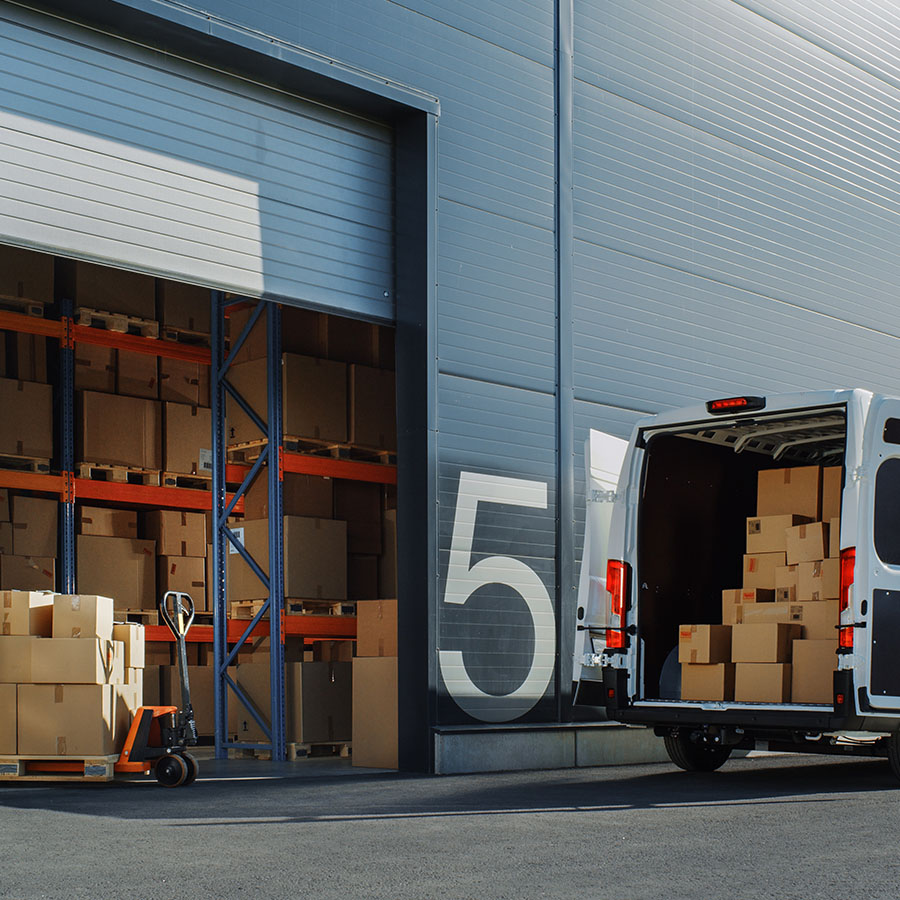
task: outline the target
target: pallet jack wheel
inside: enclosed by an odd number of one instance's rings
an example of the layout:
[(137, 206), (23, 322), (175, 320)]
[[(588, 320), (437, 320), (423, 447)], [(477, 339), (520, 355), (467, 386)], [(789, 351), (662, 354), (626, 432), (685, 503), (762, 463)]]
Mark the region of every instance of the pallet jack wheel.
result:
[(186, 786), (194, 782), (199, 772), (199, 764), (196, 758), (192, 755), (190, 753), (184, 752), (181, 756), (187, 766), (188, 772), (182, 786)]
[[(176, 754), (171, 754), (160, 758), (156, 763), (155, 772), (158, 783), (167, 787), (177, 787), (185, 783), (189, 773), (188, 763), (180, 756)], [(193, 770), (196, 772), (196, 765)]]

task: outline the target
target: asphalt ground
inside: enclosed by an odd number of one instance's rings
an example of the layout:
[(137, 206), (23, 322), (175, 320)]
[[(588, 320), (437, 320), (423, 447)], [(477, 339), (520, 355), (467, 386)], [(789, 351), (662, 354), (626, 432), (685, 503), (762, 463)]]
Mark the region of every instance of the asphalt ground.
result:
[(900, 790), (885, 761), (784, 756), (732, 760), (714, 774), (690, 774), (660, 765), (444, 777), (354, 773), (346, 764), (232, 762), (205, 765), (200, 779), (187, 789), (164, 789), (151, 782), (90, 785), (0, 784), (0, 895), (4, 898), (224, 898), (479, 898), (609, 898), (615, 900), (690, 898), (822, 898), (897, 898), (900, 894)]

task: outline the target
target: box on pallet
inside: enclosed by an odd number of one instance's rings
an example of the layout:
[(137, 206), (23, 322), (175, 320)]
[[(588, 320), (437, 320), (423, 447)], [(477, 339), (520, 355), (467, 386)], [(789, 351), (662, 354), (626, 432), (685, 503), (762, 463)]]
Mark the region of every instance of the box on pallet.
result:
[(0, 560), (0, 590), (49, 591), (53, 591), (56, 586), (55, 570), (56, 559), (48, 557), (34, 557), (7, 555), (1, 555)]
[(60, 279), (63, 293), (72, 300), (76, 307), (84, 307), (151, 320), (155, 318), (155, 280), (149, 276), (75, 260), (63, 260), (60, 269)]
[(149, 539), (155, 541), (157, 553), (161, 556), (205, 557), (207, 544), (206, 531), (206, 516), (202, 513), (194, 513), (175, 510), (154, 510), (146, 514), (144, 526), (145, 533)]
[(681, 665), (681, 700), (697, 700), (720, 701), (733, 699), (734, 691), (734, 663), (727, 662), (715, 664), (696, 664), (686, 663)]
[(789, 528), (786, 532), (787, 544), (786, 556), (788, 565), (821, 560), (828, 556), (829, 540), (828, 527), (826, 523), (818, 522)]
[(160, 595), (168, 591), (176, 591), (189, 594), (197, 612), (207, 612), (206, 571), (206, 559), (200, 557), (158, 556), (158, 591)]
[(0, 454), (42, 459), (48, 459), (53, 456), (53, 390), (50, 385), (0, 378), (0, 407), (3, 411), (3, 426), (0, 430)]
[(802, 636), (801, 626), (796, 624), (776, 623), (757, 623), (753, 624), (741, 623), (733, 626), (732, 634), (731, 661), (738, 663), (781, 663), (790, 661), (792, 642)]
[(813, 521), (819, 520), (821, 508), (821, 493), (822, 479), (820, 466), (797, 467), (774, 469), (760, 471), (758, 475), (757, 506), (757, 516), (785, 515), (789, 514), (805, 516)]
[(53, 593), (11, 590), (0, 591), (0, 634), (5, 635), (35, 636), (50, 637), (52, 632)]
[[(731, 661), (731, 625), (688, 624), (679, 626), (678, 635), (678, 658), (680, 663), (721, 663)], [(363, 635), (360, 627), (358, 637)]]
[(759, 554), (745, 554), (743, 558), (743, 588), (752, 588), (775, 589), (775, 569), (785, 566), (785, 552), (771, 552)]
[(12, 501), (13, 553), (19, 556), (53, 557), (57, 554), (59, 501), (27, 496), (15, 496)]
[(49, 254), (3, 245), (0, 249), (0, 295), (29, 299), (41, 303), (50, 304), (54, 303), (54, 257)]
[(119, 395), (141, 398), (154, 401), (159, 399), (159, 362), (157, 357), (151, 355), (120, 349), (117, 354), (117, 391)]
[[(285, 472), (282, 493), (283, 515), (327, 519), (334, 517), (334, 480), (326, 477)], [(246, 519), (263, 519), (268, 517), (268, 485), (264, 469), (247, 490), (244, 500), (244, 515)]]
[(735, 701), (746, 702), (760, 702), (781, 703), (791, 701), (791, 688), (792, 668), (790, 663), (737, 663), (735, 669)]
[(168, 401), (207, 408), (209, 404), (209, 366), (200, 363), (161, 357), (159, 361), (159, 372), (160, 400)]
[(27, 333), (17, 332), (11, 334), (7, 349), (7, 370), (20, 380), (39, 383), (48, 383), (47, 354), (47, 337)]
[(91, 535), (77, 535), (76, 548), (79, 577), (79, 587), (83, 590), (113, 598), (117, 610), (155, 609), (156, 605), (156, 547), (154, 541)]
[(786, 532), (788, 528), (805, 524), (811, 520), (806, 517), (788, 514), (784, 515), (755, 517), (746, 519), (746, 552), (752, 554), (774, 552), (784, 552), (787, 548), (787, 537)]
[(353, 660), (352, 720), (353, 766), (394, 769), (398, 767), (399, 759), (398, 732), (398, 657), (358, 657)]
[(74, 363), (74, 386), (76, 390), (83, 390), (110, 393), (114, 393), (116, 389), (117, 355), (115, 348), (77, 342)]
[[(398, 606), (396, 599), (366, 600), (357, 603), (357, 656), (385, 657), (398, 655)], [(717, 628), (722, 626), (706, 626)]]
[(77, 452), (79, 461), (159, 470), (162, 462), (161, 415), (159, 403), (151, 400), (86, 391), (79, 395), (80, 428), (77, 434)]
[(165, 402), (163, 406), (165, 427), (164, 432), (164, 461), (163, 466), (166, 472), (194, 475), (212, 475), (211, 428), (211, 413), (209, 409), (180, 403)]
[(208, 289), (173, 281), (158, 279), (157, 284), (157, 298), (160, 322), (163, 327), (172, 329), (209, 334), (210, 330), (210, 311), (211, 307), (210, 294)]
[(78, 533), (84, 535), (94, 535), (137, 539), (138, 528), (136, 510), (116, 509), (82, 506), (77, 508)]
[(793, 702), (802, 702), (832, 704), (834, 691), (833, 673), (837, 666), (837, 640), (803, 640), (793, 641), (792, 676), (792, 687), (791, 694)]
[(116, 686), (109, 684), (18, 684), (17, 704), (18, 753), (22, 755), (63, 756), (113, 755), (116, 751)]

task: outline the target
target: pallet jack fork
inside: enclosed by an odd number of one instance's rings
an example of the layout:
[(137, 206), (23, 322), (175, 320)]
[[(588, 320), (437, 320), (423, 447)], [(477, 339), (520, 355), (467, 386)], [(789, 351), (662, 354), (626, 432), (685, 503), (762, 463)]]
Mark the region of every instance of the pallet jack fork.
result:
[(190, 784), (196, 779), (199, 769), (197, 761), (186, 749), (197, 744), (197, 732), (191, 703), (185, 639), (194, 618), (194, 603), (188, 594), (169, 590), (160, 600), (158, 606), (160, 616), (176, 639), (181, 690), (181, 707), (169, 706), (142, 706), (136, 712), (114, 772), (118, 774), (149, 774), (153, 771), (158, 782), (165, 787), (176, 787)]

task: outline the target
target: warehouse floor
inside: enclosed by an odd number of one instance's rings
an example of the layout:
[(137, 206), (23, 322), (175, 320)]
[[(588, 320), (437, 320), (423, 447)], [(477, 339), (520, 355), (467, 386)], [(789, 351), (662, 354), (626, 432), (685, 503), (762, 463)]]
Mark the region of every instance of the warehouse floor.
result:
[(213, 747), (197, 747), (192, 752), (200, 764), (199, 780), (249, 780), (258, 779), (327, 777), (390, 774), (390, 770), (371, 769), (353, 766), (351, 760), (334, 757), (324, 757), (308, 759), (295, 762), (276, 762), (252, 759), (237, 759), (215, 760)]

